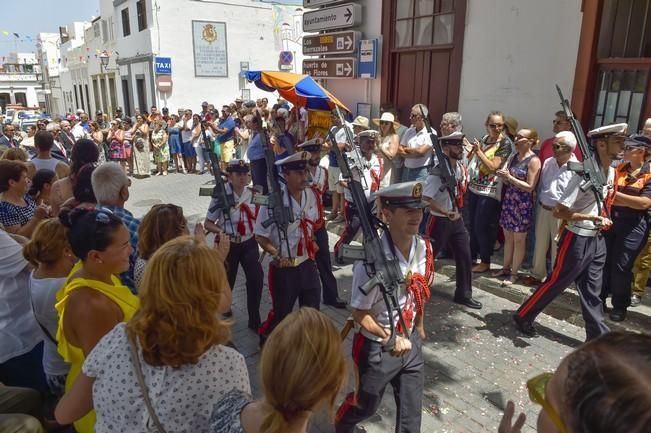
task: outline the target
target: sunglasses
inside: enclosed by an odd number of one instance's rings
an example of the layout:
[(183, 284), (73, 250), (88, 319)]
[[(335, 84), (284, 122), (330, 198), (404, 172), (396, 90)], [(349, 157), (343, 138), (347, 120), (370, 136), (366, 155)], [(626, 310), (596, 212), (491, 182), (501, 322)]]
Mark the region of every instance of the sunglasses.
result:
[(391, 125), (392, 123), (393, 122), (385, 121), (380, 121), (380, 125)]
[(504, 127), (504, 124), (498, 124), (492, 123), (488, 125), (488, 126), (493, 129), (500, 129)]
[(553, 375), (552, 373), (543, 373), (528, 380), (526, 384), (530, 400), (534, 403), (542, 406), (543, 410), (549, 417), (559, 431), (561, 433), (568, 433), (568, 429), (558, 413), (546, 398), (545, 395), (545, 389), (550, 380)]
[(520, 135), (516, 135), (515, 138), (516, 141), (522, 139), (531, 140), (529, 139), (531, 138)]
[(416, 114), (412, 113), (411, 115), (410, 113), (410, 119), (416, 119), (421, 117), (420, 114)]
[(624, 145), (624, 151), (633, 151), (642, 149), (642, 148), (638, 146), (628, 144), (630, 145)]
[(553, 147), (556, 150), (560, 150), (568, 148), (569, 147), (561, 144), (554, 144)]

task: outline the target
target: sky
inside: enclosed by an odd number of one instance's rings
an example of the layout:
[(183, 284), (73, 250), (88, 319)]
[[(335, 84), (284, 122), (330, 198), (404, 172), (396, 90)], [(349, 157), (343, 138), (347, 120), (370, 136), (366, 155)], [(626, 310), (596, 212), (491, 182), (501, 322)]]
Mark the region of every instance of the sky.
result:
[[(0, 56), (5, 56), (11, 52), (15, 52), (17, 47), (19, 52), (36, 52), (36, 35), (41, 32), (58, 33), (58, 27), (69, 24), (75, 21), (90, 21), (91, 17), (99, 15), (99, 0), (67, 0), (63, 2), (52, 0), (0, 0), (4, 7), (0, 16)], [(18, 33), (20, 37), (17, 42), (13, 33)], [(10, 8), (3, 3), (11, 3)], [(4, 31), (8, 32), (9, 36), (4, 35)], [(28, 40), (27, 36), (31, 37), (32, 41)]]

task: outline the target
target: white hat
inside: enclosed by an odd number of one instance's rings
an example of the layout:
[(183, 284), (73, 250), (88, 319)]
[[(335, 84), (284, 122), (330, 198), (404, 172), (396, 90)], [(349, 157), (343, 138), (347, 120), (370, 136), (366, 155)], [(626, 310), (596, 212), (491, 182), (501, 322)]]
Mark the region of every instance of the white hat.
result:
[(275, 165), (283, 168), (289, 170), (302, 170), (306, 168), (310, 157), (310, 153), (305, 151), (299, 151), (301, 152), (296, 152), (291, 155), (284, 158), (275, 162)]
[(380, 189), (372, 195), (372, 198), (379, 198), (383, 206), (410, 208), (424, 208), (428, 206), (428, 204), (422, 200), (423, 184), (418, 181), (407, 182), (397, 183)]
[(395, 130), (396, 129), (400, 126), (400, 123), (395, 120), (395, 116), (392, 113), (388, 112), (384, 112), (379, 119), (374, 117), (373, 122), (374, 124), (378, 125), (382, 122), (392, 122)]
[(607, 125), (592, 130), (588, 132), (587, 136), (591, 138), (598, 138), (610, 135), (625, 135), (628, 128), (628, 124), (624, 123), (619, 123), (617, 124)]
[(352, 123), (353, 126), (357, 126), (365, 129), (369, 129), (369, 119), (363, 116), (357, 116)]

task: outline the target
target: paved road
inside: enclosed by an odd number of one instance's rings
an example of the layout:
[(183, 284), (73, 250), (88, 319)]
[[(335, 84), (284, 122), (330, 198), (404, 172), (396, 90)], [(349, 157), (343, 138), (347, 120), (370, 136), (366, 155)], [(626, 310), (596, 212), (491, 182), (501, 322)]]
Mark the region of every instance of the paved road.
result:
[[(426, 321), (427, 339), (424, 345), (425, 371), (425, 391), (423, 407), (423, 432), (456, 432), (475, 433), (496, 431), (503, 406), (508, 399), (514, 400), (518, 409), (527, 413), (526, 432), (535, 432), (538, 409), (528, 401), (524, 382), (541, 371), (552, 371), (562, 358), (584, 340), (584, 334), (575, 292), (569, 291), (553, 304), (548, 313), (539, 317), (539, 337), (525, 338), (516, 332), (511, 324), (511, 315), (528, 294), (530, 289), (520, 286), (503, 289), (492, 279), (483, 277), (476, 279), (476, 298), (485, 305), (481, 311), (463, 309), (450, 301), (454, 290), (453, 264), (444, 261), (438, 264), (433, 295), (427, 306)], [(171, 175), (133, 181), (128, 208), (137, 216), (143, 216), (151, 206), (158, 203), (173, 203), (183, 207), (190, 224), (203, 220), (210, 198), (198, 196), (199, 187), (210, 180), (210, 175)], [(234, 291), (234, 313), (233, 340), (247, 360), (254, 393), (259, 394), (257, 375), (258, 337), (246, 327), (246, 301), (243, 275), (241, 270)], [(395, 408), (391, 391), (387, 391), (378, 415), (365, 422), (362, 427), (370, 433), (393, 432)], [(651, 329), (651, 309), (648, 304), (632, 312), (633, 320), (625, 325), (632, 329)], [(351, 266), (335, 267), (341, 298), (350, 300)], [(329, 419), (323, 415), (313, 423), (312, 432), (334, 432)], [(322, 311), (341, 326), (348, 315), (346, 311), (323, 307)], [(265, 283), (262, 312), (265, 316), (271, 304)], [(345, 341), (345, 352), (350, 355), (351, 336)], [(352, 388), (354, 378), (351, 372), (346, 391)], [(337, 235), (330, 233), (331, 246)]]

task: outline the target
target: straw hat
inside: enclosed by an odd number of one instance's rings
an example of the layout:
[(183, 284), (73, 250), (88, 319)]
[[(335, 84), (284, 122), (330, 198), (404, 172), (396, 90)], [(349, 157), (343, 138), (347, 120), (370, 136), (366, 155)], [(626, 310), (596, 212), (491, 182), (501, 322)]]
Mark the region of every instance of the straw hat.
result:
[(369, 129), (369, 119), (363, 116), (357, 116), (352, 123), (353, 126), (357, 126), (365, 129)]
[(399, 122), (395, 120), (395, 118), (393, 114), (389, 112), (383, 112), (380, 118), (374, 118), (373, 121), (374, 124), (379, 126), (381, 121), (382, 122), (392, 122), (393, 124), (394, 130), (396, 130), (400, 127), (400, 123)]

